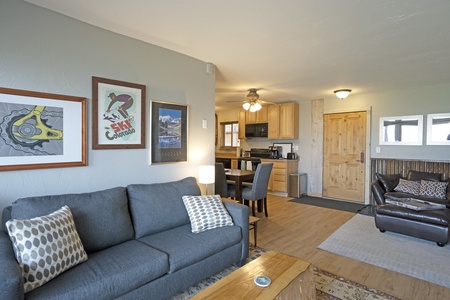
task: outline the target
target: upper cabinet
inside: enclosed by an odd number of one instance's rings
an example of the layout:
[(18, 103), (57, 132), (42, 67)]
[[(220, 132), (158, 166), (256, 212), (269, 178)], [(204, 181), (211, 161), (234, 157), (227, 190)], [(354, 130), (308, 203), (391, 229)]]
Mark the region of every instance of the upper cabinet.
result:
[(250, 112), (249, 110), (245, 111), (245, 122), (246, 124), (263, 123), (267, 123), (268, 121), (268, 111), (267, 106), (263, 106), (259, 111), (255, 112)]
[(292, 102), (281, 104), (268, 106), (268, 139), (298, 139), (299, 125), (299, 107), (298, 103)]
[(279, 107), (280, 116), (279, 123), (279, 139), (298, 139), (299, 131), (299, 107), (298, 103), (288, 103), (284, 104), (280, 104)]

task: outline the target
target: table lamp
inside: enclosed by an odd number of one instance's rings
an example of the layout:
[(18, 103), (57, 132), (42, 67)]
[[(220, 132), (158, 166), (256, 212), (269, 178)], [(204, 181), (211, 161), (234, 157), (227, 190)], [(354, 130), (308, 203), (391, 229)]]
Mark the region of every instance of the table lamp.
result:
[(211, 184), (215, 182), (215, 166), (213, 165), (202, 165), (204, 166), (199, 166), (199, 183), (201, 184), (205, 184), (206, 188), (206, 194), (208, 194), (208, 184)]

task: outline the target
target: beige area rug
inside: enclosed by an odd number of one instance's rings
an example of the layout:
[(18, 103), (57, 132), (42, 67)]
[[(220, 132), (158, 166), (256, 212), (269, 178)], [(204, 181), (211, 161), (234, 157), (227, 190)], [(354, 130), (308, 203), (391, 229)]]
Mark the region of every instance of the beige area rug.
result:
[[(313, 270), (314, 270), (316, 289), (317, 300), (401, 300), (397, 298), (348, 280), (344, 278), (327, 272), (314, 267)], [(190, 298), (205, 288), (211, 285), (230, 274), (238, 268), (238, 267), (234, 265), (215, 275), (210, 277), (185, 291), (171, 298), (171, 300), (185, 300)], [(250, 249), (250, 254), (249, 261), (253, 260), (260, 256), (267, 251), (262, 248), (257, 247)]]
[(357, 214), (326, 239), (318, 248), (333, 253), (400, 273), (436, 284), (450, 288), (450, 268), (448, 263), (450, 260), (450, 244), (440, 248), (433, 242), (391, 232), (382, 233), (376, 228), (373, 217)]

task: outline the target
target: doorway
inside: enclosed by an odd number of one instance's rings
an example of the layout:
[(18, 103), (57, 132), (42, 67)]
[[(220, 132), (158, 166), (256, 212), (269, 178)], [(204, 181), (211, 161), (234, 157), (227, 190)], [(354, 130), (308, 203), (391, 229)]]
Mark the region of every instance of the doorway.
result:
[(323, 181), (323, 197), (332, 198), (364, 203), (365, 199), (365, 172), (366, 168), (365, 164), (366, 148), (366, 120), (367, 116), (365, 111), (355, 112), (328, 114), (324, 114), (324, 126)]

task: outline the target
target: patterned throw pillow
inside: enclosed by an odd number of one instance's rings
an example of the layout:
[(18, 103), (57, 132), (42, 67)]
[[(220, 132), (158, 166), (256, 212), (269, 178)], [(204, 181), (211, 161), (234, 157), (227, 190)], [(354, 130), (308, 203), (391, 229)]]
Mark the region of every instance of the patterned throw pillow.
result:
[(409, 181), (401, 178), (399, 179), (399, 183), (394, 189), (394, 191), (408, 193), (414, 195), (418, 195), (420, 194), (420, 190), (421, 184), (420, 182), (413, 181)]
[(420, 193), (420, 195), (435, 198), (442, 199), (446, 199), (446, 193), (447, 187), (449, 183), (447, 182), (437, 182), (433, 181), (421, 180)]
[(191, 231), (194, 233), (199, 233), (207, 230), (225, 226), (230, 226), (234, 225), (231, 217), (223, 204), (219, 195), (212, 195), (208, 196), (183, 196), (182, 198), (191, 222)]
[(76, 229), (72, 214), (68, 206), (63, 206), (62, 208), (48, 215), (27, 220), (18, 220), (12, 219), (6, 222), (7, 229), (12, 242), (16, 258), (22, 270), (22, 274), (24, 278), (24, 288), (26, 293), (44, 284), (70, 268), (88, 259), (85, 251)]

